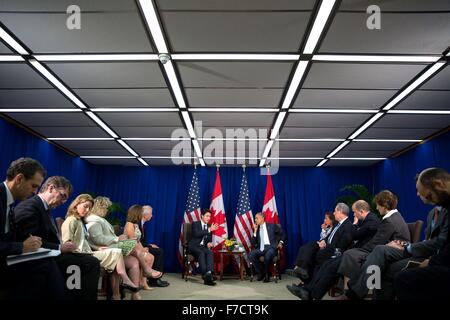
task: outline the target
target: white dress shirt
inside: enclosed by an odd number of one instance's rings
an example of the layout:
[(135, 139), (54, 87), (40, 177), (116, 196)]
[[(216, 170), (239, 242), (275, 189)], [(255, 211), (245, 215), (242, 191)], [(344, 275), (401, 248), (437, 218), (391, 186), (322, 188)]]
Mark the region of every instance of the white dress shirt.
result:
[[(202, 221), (204, 220), (201, 220), (202, 231), (205, 230), (205, 225), (206, 227), (206, 231), (207, 229), (208, 233), (210, 232), (207, 224)], [(204, 241), (205, 237), (204, 236), (200, 244), (200, 245), (204, 245)]]
[[(266, 225), (266, 223), (263, 223), (263, 224), (259, 226), (260, 244), (260, 250), (263, 251), (264, 251), (265, 244), (266, 245), (270, 245), (270, 243)], [(256, 237), (256, 234), (255, 235)]]
[(7, 198), (6, 208), (6, 212), (5, 229), (5, 233), (6, 235), (9, 231), (9, 217), (10, 207), (14, 202), (14, 198), (6, 183), (7, 182), (3, 182), (5, 186)]

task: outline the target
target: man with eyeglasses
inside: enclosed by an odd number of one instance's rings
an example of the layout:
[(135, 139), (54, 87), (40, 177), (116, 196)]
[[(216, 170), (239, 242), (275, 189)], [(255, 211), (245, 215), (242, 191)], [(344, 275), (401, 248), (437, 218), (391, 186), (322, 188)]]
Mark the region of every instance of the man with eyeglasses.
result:
[[(443, 247), (432, 257), (423, 261), (419, 267), (401, 272), (394, 278), (394, 286), (398, 300), (435, 300), (448, 299), (450, 295), (450, 233), (448, 233), (446, 242)], [(429, 168), (424, 170), (418, 175), (416, 184), (417, 194), (424, 203), (432, 204), (441, 206), (448, 211), (450, 208), (450, 175), (445, 169), (437, 168)]]
[(97, 288), (100, 271), (99, 261), (91, 255), (79, 253), (74, 253), (77, 248), (77, 246), (71, 242), (61, 243), (60, 232), (49, 210), (54, 209), (67, 201), (72, 191), (72, 186), (69, 180), (61, 176), (53, 176), (48, 178), (42, 186), (38, 195), (22, 202), (15, 208), (14, 214), (18, 229), (17, 234), (17, 239), (25, 239), (31, 234), (35, 236), (39, 236), (42, 240), (42, 247), (61, 251), (61, 254), (55, 259), (63, 275), (66, 279), (73, 274), (68, 267), (73, 266), (78, 266), (81, 274), (80, 288), (66, 288), (71, 296), (77, 300), (93, 300), (97, 299)]

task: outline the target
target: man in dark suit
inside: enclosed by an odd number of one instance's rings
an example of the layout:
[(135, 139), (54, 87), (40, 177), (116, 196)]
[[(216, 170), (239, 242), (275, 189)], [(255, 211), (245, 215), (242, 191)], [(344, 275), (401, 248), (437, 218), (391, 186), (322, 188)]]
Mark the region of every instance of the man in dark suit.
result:
[(42, 244), (41, 238), (34, 235), (29, 234), (19, 243), (16, 238), (17, 226), (14, 220), (14, 210), (13, 206), (16, 200), (23, 200), (35, 193), (42, 182), (46, 174), (45, 170), (39, 162), (30, 158), (19, 158), (11, 163), (7, 171), (7, 176), (6, 181), (0, 184), (0, 287), (4, 288), (8, 290), (8, 294), (7, 298), (15, 300), (60, 299), (64, 299), (63, 279), (53, 258), (48, 258), (24, 262), (6, 267), (6, 256), (13, 255), (37, 251)]
[(72, 185), (66, 178), (58, 176), (54, 176), (47, 179), (41, 188), (39, 194), (31, 198), (20, 203), (15, 210), (15, 219), (18, 227), (17, 234), (17, 239), (25, 239), (31, 234), (41, 237), (43, 247), (51, 249), (60, 250), (61, 254), (56, 259), (57, 264), (65, 278), (68, 279), (72, 274), (68, 268), (70, 266), (78, 266), (80, 271), (80, 287), (73, 287), (68, 284), (66, 288), (68, 293), (75, 299), (80, 300), (97, 300), (98, 281), (100, 273), (100, 265), (98, 259), (89, 254), (73, 253), (77, 247), (71, 242), (67, 242), (61, 245), (60, 235), (56, 224), (51, 215), (50, 210), (55, 208), (64, 203), (70, 196), (72, 189)]
[[(394, 279), (394, 286), (398, 300), (440, 300), (448, 298), (450, 283), (450, 233), (447, 233), (447, 238), (443, 247), (438, 252), (429, 259), (424, 260), (419, 268), (410, 269), (399, 273)], [(437, 168), (429, 168), (424, 170), (418, 175), (416, 184), (417, 194), (423, 202), (442, 206), (449, 213), (450, 207), (450, 175), (445, 169)]]
[[(144, 248), (148, 248), (149, 253), (153, 255), (154, 257), (153, 269), (164, 273), (164, 253), (163, 249), (159, 247), (155, 244), (150, 244), (146, 242), (144, 224), (152, 219), (152, 214), (153, 210), (151, 206), (147, 205), (143, 205), (143, 212), (141, 224), (139, 226), (142, 235), (141, 238), (141, 243)], [(148, 278), (148, 282), (150, 286), (155, 287), (167, 287), (170, 283), (160, 278), (156, 279)]]
[[(393, 300), (395, 297), (395, 292), (393, 286), (393, 278), (406, 267), (410, 261), (419, 263), (438, 253), (438, 252), (444, 245), (448, 235), (449, 219), (448, 212), (443, 207), (437, 206), (428, 213), (427, 224), (425, 232), (425, 240), (420, 242), (407, 244), (401, 244), (394, 241), (385, 246), (380, 246), (380, 248), (384, 247), (384, 260), (387, 265), (385, 272), (382, 273), (381, 284), (381, 288), (375, 291), (375, 299), (380, 300)], [(396, 260), (394, 255), (401, 251), (401, 260)]]
[[(304, 285), (287, 285), (288, 290), (302, 300), (308, 300), (312, 299), (319, 300), (325, 295), (329, 288), (333, 286), (339, 278), (337, 271), (341, 262), (342, 256), (336, 255), (324, 262), (318, 271), (314, 275), (311, 281)], [(375, 214), (370, 212), (370, 206), (365, 200), (357, 200), (352, 206), (352, 210), (354, 214), (354, 219), (350, 236), (349, 247), (344, 249), (358, 248), (364, 246), (375, 234), (380, 224), (380, 220)]]
[(208, 224), (211, 218), (211, 212), (209, 209), (205, 209), (201, 214), (201, 220), (192, 223), (191, 238), (188, 244), (188, 250), (190, 254), (194, 255), (199, 264), (204, 284), (212, 286), (216, 285), (213, 278), (213, 253), (210, 249), (213, 247), (212, 238), (212, 232), (218, 229), (219, 225), (216, 223), (209, 225)]
[[(249, 259), (258, 274), (258, 281), (264, 280), (264, 282), (269, 282), (269, 268), (271, 262), (277, 253), (277, 249), (283, 246), (285, 239), (285, 235), (282, 229), (277, 224), (267, 224), (262, 213), (257, 213), (255, 216), (254, 233), (251, 242), (254, 248), (249, 254)], [(261, 269), (259, 258), (264, 255), (264, 270)]]
[(375, 262), (376, 257), (370, 255), (376, 246), (386, 244), (393, 240), (406, 241), (410, 241), (410, 233), (407, 225), (397, 208), (398, 199), (395, 194), (388, 190), (383, 190), (374, 197), (374, 201), (380, 214), (383, 216), (381, 224), (373, 238), (360, 248), (351, 249), (344, 253), (342, 260), (339, 267), (338, 273), (348, 278), (348, 289), (345, 295), (341, 296), (340, 299), (356, 299), (364, 297), (367, 293), (367, 279), (373, 273), (368, 271)]

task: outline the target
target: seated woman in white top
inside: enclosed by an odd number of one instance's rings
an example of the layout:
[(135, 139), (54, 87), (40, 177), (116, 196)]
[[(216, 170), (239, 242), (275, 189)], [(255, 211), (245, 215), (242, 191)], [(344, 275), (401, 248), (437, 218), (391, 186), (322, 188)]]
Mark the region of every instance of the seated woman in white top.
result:
[[(142, 234), (138, 224), (141, 223), (143, 212), (143, 207), (139, 205), (133, 205), (128, 209), (127, 216), (127, 221), (124, 230), (124, 234), (130, 239), (137, 239), (137, 247), (145, 252), (144, 255), (147, 260), (149, 266), (152, 267), (154, 262), (154, 257), (150, 252), (149, 254), (148, 248), (142, 246), (141, 240)], [(141, 277), (141, 284), (145, 290), (151, 290), (152, 288), (148, 286), (147, 279), (146, 277)]]
[(92, 251), (87, 240), (87, 231), (82, 219), (86, 216), (93, 205), (93, 198), (87, 194), (81, 194), (70, 205), (64, 222), (61, 228), (62, 243), (71, 242), (77, 246), (76, 252), (92, 254), (100, 261), (100, 264), (107, 272), (114, 273), (111, 279), (111, 283), (113, 290), (113, 299), (120, 299), (120, 294), (118, 277), (122, 278), (122, 283), (120, 286), (133, 292), (137, 292), (141, 289), (132, 282), (127, 275), (121, 250), (119, 249), (104, 247), (100, 247), (98, 251)]

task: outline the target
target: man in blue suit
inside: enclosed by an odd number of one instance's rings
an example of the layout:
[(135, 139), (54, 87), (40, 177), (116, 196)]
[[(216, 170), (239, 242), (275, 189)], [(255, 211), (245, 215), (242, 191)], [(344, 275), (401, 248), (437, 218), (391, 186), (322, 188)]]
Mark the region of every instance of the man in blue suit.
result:
[[(278, 224), (267, 224), (262, 213), (256, 213), (255, 218), (254, 233), (251, 241), (254, 248), (249, 255), (249, 259), (255, 268), (258, 275), (258, 281), (264, 280), (264, 282), (269, 282), (269, 267), (272, 260), (277, 255), (277, 248), (282, 248), (285, 240), (285, 234)], [(261, 270), (261, 266), (259, 260), (260, 256), (264, 256), (264, 270)]]

